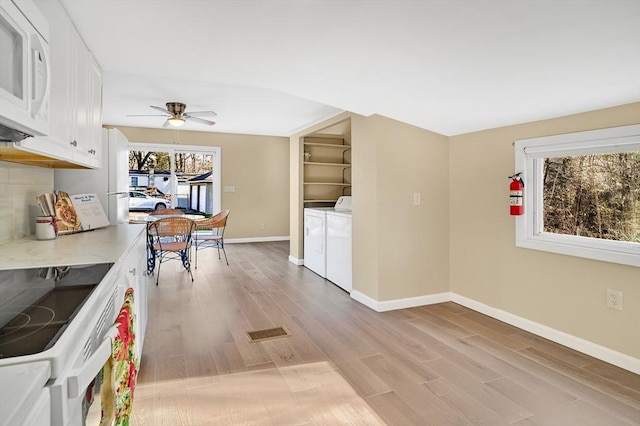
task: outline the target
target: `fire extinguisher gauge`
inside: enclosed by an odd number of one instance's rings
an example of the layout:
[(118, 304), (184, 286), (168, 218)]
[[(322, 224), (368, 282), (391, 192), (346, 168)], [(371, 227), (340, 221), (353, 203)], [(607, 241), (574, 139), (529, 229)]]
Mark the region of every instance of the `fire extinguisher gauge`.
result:
[(524, 188), (524, 182), (521, 176), (523, 174), (520, 172), (516, 173), (515, 174), (508, 177), (510, 179), (519, 181), (522, 185)]

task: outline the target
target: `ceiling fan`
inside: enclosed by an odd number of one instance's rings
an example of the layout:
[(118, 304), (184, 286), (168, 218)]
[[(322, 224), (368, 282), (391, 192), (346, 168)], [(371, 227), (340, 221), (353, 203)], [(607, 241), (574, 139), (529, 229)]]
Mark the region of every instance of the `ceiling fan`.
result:
[(164, 114), (152, 115), (128, 115), (128, 117), (145, 116), (161, 116), (168, 117), (162, 127), (178, 127), (183, 125), (185, 121), (190, 120), (211, 126), (217, 124), (214, 122), (197, 116), (203, 116), (214, 117), (218, 115), (213, 111), (205, 111), (185, 112), (186, 106), (184, 103), (176, 102), (166, 102), (166, 108), (151, 105), (150, 107), (163, 113)]

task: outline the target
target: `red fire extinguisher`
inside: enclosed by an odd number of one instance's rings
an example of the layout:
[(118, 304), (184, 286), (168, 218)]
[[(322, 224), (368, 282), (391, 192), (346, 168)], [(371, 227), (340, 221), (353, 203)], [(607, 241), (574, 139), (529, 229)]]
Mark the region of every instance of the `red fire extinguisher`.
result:
[(508, 177), (512, 180), (510, 184), (510, 215), (523, 215), (524, 211), (523, 201), (524, 191), (524, 186), (523, 182), (521, 178), (521, 173), (517, 173)]

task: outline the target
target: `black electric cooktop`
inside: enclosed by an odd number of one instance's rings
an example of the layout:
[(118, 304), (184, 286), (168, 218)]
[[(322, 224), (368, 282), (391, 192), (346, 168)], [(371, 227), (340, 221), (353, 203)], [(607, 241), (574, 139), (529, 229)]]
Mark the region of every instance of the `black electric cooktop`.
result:
[(0, 301), (0, 358), (23, 356), (42, 352), (53, 345), (80, 309), (112, 265), (108, 263), (76, 267), (67, 267), (45, 268), (5, 271), (0, 271), (0, 291), (7, 294), (6, 301)]

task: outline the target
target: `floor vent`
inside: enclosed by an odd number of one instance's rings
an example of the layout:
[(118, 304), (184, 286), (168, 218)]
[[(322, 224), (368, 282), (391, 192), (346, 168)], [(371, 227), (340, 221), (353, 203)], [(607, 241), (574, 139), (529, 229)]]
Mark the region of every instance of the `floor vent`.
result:
[(250, 342), (257, 342), (270, 339), (282, 337), (289, 336), (289, 333), (282, 327), (277, 327), (273, 328), (265, 329), (261, 330), (249, 331), (247, 333)]

